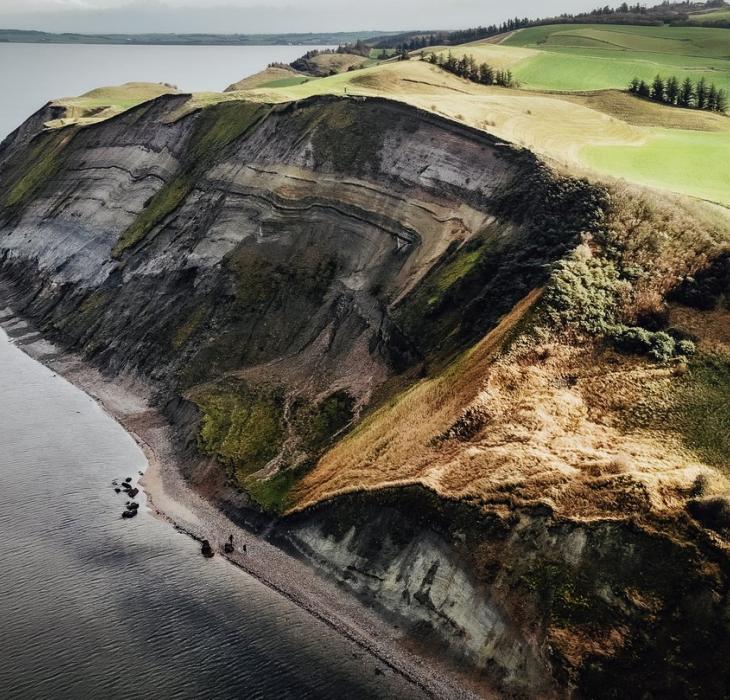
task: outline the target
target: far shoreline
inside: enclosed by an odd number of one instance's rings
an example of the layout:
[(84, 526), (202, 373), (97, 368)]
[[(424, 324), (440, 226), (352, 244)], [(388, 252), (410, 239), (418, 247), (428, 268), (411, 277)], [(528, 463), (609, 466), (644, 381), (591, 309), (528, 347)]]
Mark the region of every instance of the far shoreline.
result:
[(0, 44), (24, 43), (31, 44), (134, 46), (289, 46), (307, 47), (353, 43), (359, 40), (376, 40), (399, 34), (401, 32), (370, 30), (347, 32), (258, 33), (249, 34), (237, 33), (228, 34), (208, 33), (92, 33), (50, 32), (35, 30), (7, 28), (0, 27)]

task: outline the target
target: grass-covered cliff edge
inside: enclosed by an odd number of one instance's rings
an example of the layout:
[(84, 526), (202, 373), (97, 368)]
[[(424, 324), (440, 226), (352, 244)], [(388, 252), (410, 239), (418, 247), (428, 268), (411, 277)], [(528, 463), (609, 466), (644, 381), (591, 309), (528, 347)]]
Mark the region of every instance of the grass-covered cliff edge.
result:
[(524, 150), (480, 130), (388, 99), (321, 97), (279, 104), (236, 97), (206, 104), (168, 93), (102, 121), (41, 128), (59, 115), (51, 105), (0, 145), (0, 276), (14, 285), (10, 306), (35, 320), (43, 331), (112, 375), (132, 374), (151, 383), (187, 450), (206, 465), (188, 478), (233, 508), (256, 508), (278, 517), (277, 538), (484, 674), (506, 692), (519, 696), (684, 697), (727, 695), (728, 476), (730, 407), (728, 214), (703, 203), (568, 176)]

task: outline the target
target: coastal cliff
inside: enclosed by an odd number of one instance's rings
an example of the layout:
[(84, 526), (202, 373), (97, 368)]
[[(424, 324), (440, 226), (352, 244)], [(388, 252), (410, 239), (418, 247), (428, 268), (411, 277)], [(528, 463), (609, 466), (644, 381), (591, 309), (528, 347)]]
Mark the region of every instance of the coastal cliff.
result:
[(267, 536), (402, 624), (429, 650), (442, 649), (458, 664), (467, 664), (510, 697), (661, 697), (727, 693), (728, 595), (726, 443), (706, 436), (727, 417), (727, 219), (676, 201), (671, 216), (651, 196), (561, 175), (529, 152), (474, 129), (386, 99), (320, 97), (279, 105), (233, 100), (201, 106), (172, 93), (95, 124), (44, 128), (57, 114), (47, 106), (0, 145), (0, 278), (8, 287), (1, 300), (64, 348), (78, 353), (106, 374), (146, 382), (176, 432), (181, 460), (190, 483), (234, 516), (266, 528)]

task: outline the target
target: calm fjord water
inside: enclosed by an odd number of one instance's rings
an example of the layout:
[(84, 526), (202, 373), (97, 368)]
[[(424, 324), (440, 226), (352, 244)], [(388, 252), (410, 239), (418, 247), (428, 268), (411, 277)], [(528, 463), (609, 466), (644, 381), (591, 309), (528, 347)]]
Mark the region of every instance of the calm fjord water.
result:
[(132, 82), (164, 82), (172, 84), (187, 92), (224, 90), (228, 85), (262, 69), (272, 62), (290, 62), (310, 49), (327, 47), (301, 46), (134, 46), (27, 44), (0, 43), (0, 140), (51, 99), (78, 95), (97, 87)]
[(140, 515), (131, 521), (120, 518), (126, 499), (111, 488), (113, 478), (136, 477), (145, 466), (145, 457), (129, 435), (89, 397), (17, 349), (0, 330), (0, 698), (401, 698), (418, 697), (416, 690), (369, 655), (291, 603), (221, 559), (205, 560), (199, 555), (199, 545), (147, 512), (143, 493), (139, 493)]

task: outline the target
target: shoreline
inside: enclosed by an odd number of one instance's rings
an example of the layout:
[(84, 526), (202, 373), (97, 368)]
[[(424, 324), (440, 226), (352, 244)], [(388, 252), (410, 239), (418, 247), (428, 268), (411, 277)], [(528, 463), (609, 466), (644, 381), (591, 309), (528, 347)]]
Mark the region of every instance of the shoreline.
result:
[[(232, 521), (213, 503), (194, 490), (187, 482), (178, 468), (180, 460), (173, 442), (171, 426), (159, 412), (149, 406), (150, 387), (130, 377), (108, 378), (77, 355), (64, 351), (42, 338), (31, 325), (8, 308), (1, 308), (0, 325), (17, 348), (58, 374), (89, 396), (133, 438), (145, 455), (148, 467), (138, 481), (146, 496), (148, 508), (154, 516), (163, 519), (180, 532), (198, 541), (208, 540), (216, 554), (310, 614), (370, 654), (378, 664), (403, 677), (426, 697), (468, 699), (491, 696), (470, 689), (470, 679), (441, 668), (431, 656), (420, 656), (405, 648), (406, 634), (363, 603), (334, 580), (319, 573), (314, 568)], [(234, 535), (235, 551), (226, 555), (222, 548), (230, 534)], [(245, 541), (248, 552), (242, 552), (240, 546)]]

